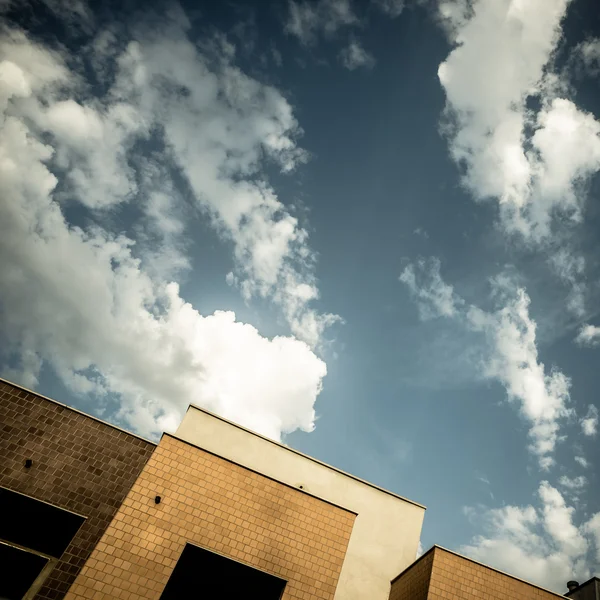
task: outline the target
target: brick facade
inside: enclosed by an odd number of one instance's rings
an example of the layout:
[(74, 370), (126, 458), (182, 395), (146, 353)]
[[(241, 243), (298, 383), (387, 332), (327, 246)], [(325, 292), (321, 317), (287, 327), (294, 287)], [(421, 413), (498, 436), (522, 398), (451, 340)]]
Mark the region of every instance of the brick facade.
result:
[[(332, 600), (356, 514), (285, 485), (169, 435), (165, 434), (161, 441), (67, 596), (68, 600), (93, 599), (151, 600), (159, 598), (187, 542), (206, 548), (287, 580), (283, 600)], [(160, 504), (154, 503), (157, 495), (161, 496)], [(199, 576), (199, 586), (205, 580)]]
[[(58, 600), (63, 598), (124, 499), (155, 447), (152, 443), (0, 379), (0, 486), (22, 493), (84, 516), (86, 520), (37, 595), (38, 600)], [(33, 461), (31, 468), (25, 469), (24, 462), (27, 458)]]
[(390, 600), (427, 600), (434, 553), (430, 552), (420, 560), (414, 563), (399, 577), (395, 579), (392, 583), (390, 595)]
[(471, 560), (437, 546), (435, 546), (392, 581), (390, 600), (444, 600), (448, 599), (477, 600), (484, 598), (488, 600), (556, 600), (564, 597)]

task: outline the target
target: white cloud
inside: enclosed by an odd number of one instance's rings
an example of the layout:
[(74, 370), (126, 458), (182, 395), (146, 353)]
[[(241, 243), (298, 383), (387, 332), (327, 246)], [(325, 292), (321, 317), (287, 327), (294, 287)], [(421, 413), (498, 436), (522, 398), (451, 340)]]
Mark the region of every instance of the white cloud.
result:
[(405, 0), (373, 0), (374, 7), (375, 6), (385, 14), (392, 18), (398, 18), (403, 11), (405, 7)]
[(584, 435), (589, 436), (595, 436), (598, 428), (599, 412), (596, 406), (592, 405), (589, 405), (587, 414), (580, 422)]
[(567, 581), (574, 578), (584, 580), (590, 577), (591, 572), (587, 564), (591, 563), (590, 550), (600, 543), (600, 538), (595, 539), (596, 528), (600, 517), (600, 512), (578, 527), (575, 523), (575, 509), (567, 504), (559, 491), (544, 480), (537, 489), (541, 507), (528, 506), (524, 507), (511, 506), (485, 511), (479, 515), (483, 520), (485, 535), (478, 536), (460, 550), (466, 555), (517, 576), (560, 593), (564, 593)]
[(426, 320), (442, 316), (451, 317), (456, 315), (457, 308), (463, 301), (454, 294), (453, 287), (443, 281), (440, 274), (440, 260), (434, 257), (427, 259), (420, 259), (414, 264), (407, 265), (398, 279), (407, 286), (411, 294), (417, 303), (420, 319)]
[[(447, 97), (446, 117), (452, 158), (465, 167), (464, 183), (477, 200), (494, 199), (498, 204), (504, 228), (510, 232), (517, 232), (529, 241), (538, 242), (547, 238), (551, 229), (552, 216), (558, 212), (574, 220), (580, 220), (586, 180), (600, 168), (600, 124), (589, 114), (582, 112), (570, 100), (552, 96), (551, 91), (561, 87), (547, 85), (546, 67), (560, 38), (560, 25), (569, 4), (568, 0), (532, 0), (528, 2), (507, 2), (503, 0), (478, 1), (471, 4), (449, 0), (441, 3), (442, 18), (452, 33), (456, 46), (439, 68), (439, 78)], [(525, 107), (529, 96), (537, 96), (542, 107), (537, 114)]]
[(579, 476), (572, 478), (564, 475), (559, 478), (558, 484), (564, 487), (569, 490), (578, 491), (582, 489), (586, 486), (588, 482), (585, 476)]
[(595, 326), (590, 324), (584, 324), (581, 328), (578, 334), (575, 339), (576, 343), (582, 346), (587, 346), (592, 347), (598, 345), (600, 342), (600, 327)]
[(310, 45), (315, 43), (320, 35), (331, 36), (342, 28), (358, 24), (358, 19), (354, 12), (349, 0), (320, 0), (312, 1), (302, 0), (298, 1), (290, 0), (288, 6), (290, 11), (284, 28), (287, 33), (294, 36), (304, 45)]
[(578, 464), (584, 468), (588, 468), (590, 466), (589, 463), (585, 457), (581, 456), (575, 456), (574, 459)]
[(416, 560), (417, 559), (424, 554), (424, 549), (421, 540), (419, 540), (416, 556)]
[[(308, 306), (318, 295), (307, 236), (260, 173), (264, 155), (288, 172), (306, 157), (292, 139), (299, 131), (290, 106), (276, 90), (247, 77), (225, 59), (220, 62), (206, 58), (185, 36), (185, 17), (181, 13), (161, 21), (161, 32), (142, 27), (117, 64), (118, 77), (105, 102), (81, 99), (81, 77), (68, 69), (58, 54), (33, 43), (20, 32), (4, 33), (0, 40), (0, 115), (3, 133), (0, 149), (0, 244), (1, 261), (0, 325), (11, 374), (34, 386), (44, 362), (76, 393), (95, 394), (104, 405), (119, 397), (119, 417), (146, 435), (176, 425), (187, 404), (193, 401), (276, 439), (297, 427), (309, 431), (314, 427), (314, 404), (327, 368), (306, 343), (291, 337), (263, 338), (254, 327), (236, 321), (234, 313), (219, 311), (204, 317), (180, 297), (178, 285), (168, 276), (188, 265), (176, 242), (186, 228), (176, 207), (177, 197), (167, 183), (149, 194), (149, 183), (169, 173), (165, 166), (172, 161), (189, 181), (195, 197), (223, 235), (233, 242), (240, 284), (249, 296), (258, 294), (278, 302), (296, 334), (317, 345), (324, 326), (336, 317), (319, 314)], [(159, 233), (155, 256), (136, 252), (136, 240), (111, 231), (101, 209), (113, 203), (139, 201), (143, 214), (136, 230), (143, 245), (146, 235)], [(126, 158), (131, 158), (131, 139), (159, 128), (167, 142), (158, 162), (144, 156), (151, 168), (131, 174)], [(89, 215), (96, 223), (83, 229), (65, 221), (58, 191), (67, 187), (71, 192), (70, 201), (94, 209)]]
[(371, 68), (375, 65), (375, 60), (373, 56), (364, 49), (360, 42), (353, 40), (344, 48), (343, 48), (339, 55), (340, 60), (345, 68), (352, 70), (362, 67)]
[(539, 362), (536, 341), (536, 325), (529, 315), (529, 298), (524, 290), (518, 289), (502, 294), (504, 302), (502, 308), (495, 312), (488, 313), (474, 307), (469, 308), (467, 317), (471, 327), (485, 333), (490, 345), (490, 355), (485, 362), (485, 372), (488, 377), (498, 380), (506, 389), (510, 401), (517, 404), (523, 417), (531, 423), (530, 435), (532, 439), (531, 449), (538, 457), (541, 467), (545, 469), (553, 464), (552, 453), (557, 442), (560, 422), (572, 412), (568, 409), (570, 380), (559, 370), (554, 369), (547, 372), (543, 363)]
[(586, 287), (584, 278), (585, 276), (585, 260), (583, 256), (577, 256), (567, 248), (564, 247), (559, 249), (551, 255), (550, 260), (551, 266), (560, 279), (567, 283), (570, 288), (569, 294), (567, 298), (567, 307), (575, 316), (582, 318), (585, 314), (585, 301)]
[(408, 288), (417, 305), (422, 320), (443, 316), (463, 320), (466, 327), (485, 336), (487, 347), (479, 365), (485, 377), (496, 380), (504, 386), (510, 402), (516, 404), (521, 414), (530, 424), (531, 450), (538, 458), (541, 468), (548, 469), (553, 463), (552, 455), (559, 437), (560, 424), (571, 415), (569, 388), (571, 380), (557, 369), (547, 370), (539, 360), (536, 338), (536, 324), (529, 314), (530, 300), (524, 289), (518, 288), (509, 276), (500, 276), (492, 280), (494, 298), (500, 307), (494, 311), (485, 311), (475, 306), (466, 307), (463, 299), (456, 295), (453, 288), (441, 278), (439, 259), (432, 258), (407, 265), (399, 278)]
[(572, 52), (572, 57), (575, 59), (576, 65), (583, 69), (588, 75), (595, 76), (600, 73), (600, 38), (591, 38), (579, 44)]

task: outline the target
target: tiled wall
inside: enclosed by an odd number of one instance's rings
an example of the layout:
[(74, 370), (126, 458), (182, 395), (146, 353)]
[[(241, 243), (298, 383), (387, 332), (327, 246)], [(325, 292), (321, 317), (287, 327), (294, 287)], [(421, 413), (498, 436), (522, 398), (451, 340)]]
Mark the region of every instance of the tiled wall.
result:
[[(38, 594), (36, 599), (57, 600), (63, 597), (106, 528), (154, 449), (155, 445), (59, 404), (0, 380), (0, 485), (88, 517)], [(33, 460), (32, 468), (26, 469), (23, 462), (28, 458)]]
[(390, 600), (443, 600), (450, 599), (473, 600), (554, 600), (559, 600), (561, 596), (507, 575), (438, 547), (434, 547), (392, 582)]
[(485, 598), (489, 600), (558, 600), (560, 596), (504, 574), (439, 548), (435, 548), (435, 552), (428, 599), (435, 600), (450, 598), (478, 599)]
[[(194, 543), (288, 580), (283, 598), (287, 600), (332, 599), (354, 522), (354, 514), (209, 453), (169, 435), (164, 435), (158, 447), (68, 594), (67, 599), (104, 599), (145, 600), (158, 599), (187, 541)], [(156, 494), (163, 498), (158, 506), (154, 501)]]
[(420, 560), (414, 563), (397, 578), (392, 582), (390, 596), (390, 600), (427, 600), (428, 596), (430, 578), (433, 559), (433, 552), (430, 552)]

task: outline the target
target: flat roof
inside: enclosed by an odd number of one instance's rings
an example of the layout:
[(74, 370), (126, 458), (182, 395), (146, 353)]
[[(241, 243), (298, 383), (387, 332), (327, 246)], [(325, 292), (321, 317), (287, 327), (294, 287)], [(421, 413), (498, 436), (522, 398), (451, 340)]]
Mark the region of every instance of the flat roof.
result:
[(156, 447), (157, 443), (147, 439), (137, 434), (85, 412), (63, 403), (20, 385), (0, 377), (0, 383), (4, 383), (33, 395), (74, 412), (98, 422), (102, 424), (137, 438)]
[(195, 404), (189, 404), (188, 409), (192, 408), (228, 424), (261, 439), (322, 466), (377, 490), (418, 507), (426, 510), (426, 506), (397, 494), (358, 477), (344, 471), (338, 468), (299, 451), (285, 444), (276, 441), (221, 416)]
[(543, 591), (554, 595), (559, 598), (565, 598), (565, 596), (521, 578), (510, 574), (506, 572), (466, 556), (459, 553), (436, 544), (435, 544), (425, 552), (398, 575), (390, 582), (393, 583), (399, 579), (420, 561), (436, 549), (449, 553), (462, 559), (478, 565), (510, 578), (516, 580)]

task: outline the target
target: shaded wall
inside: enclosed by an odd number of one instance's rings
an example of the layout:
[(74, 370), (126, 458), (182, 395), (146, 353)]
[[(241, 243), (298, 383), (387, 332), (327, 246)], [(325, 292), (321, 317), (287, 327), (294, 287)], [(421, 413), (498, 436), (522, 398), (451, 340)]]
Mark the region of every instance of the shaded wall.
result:
[[(155, 448), (154, 444), (5, 381), (0, 379), (0, 486), (25, 494), (87, 517), (65, 552), (36, 597), (41, 600), (57, 600), (63, 598)], [(32, 466), (27, 469), (23, 464), (27, 458), (33, 460)]]
[[(355, 518), (355, 514), (236, 464), (164, 433), (160, 443), (67, 596), (68, 600), (91, 598), (98, 600), (121, 598), (129, 600), (150, 600), (159, 598), (185, 546), (189, 542), (287, 580), (283, 596), (284, 600), (333, 599)], [(211, 581), (211, 573), (203, 572), (199, 564), (197, 594), (216, 585), (227, 586), (227, 581)], [(154, 503), (157, 495), (161, 497), (160, 504)]]

